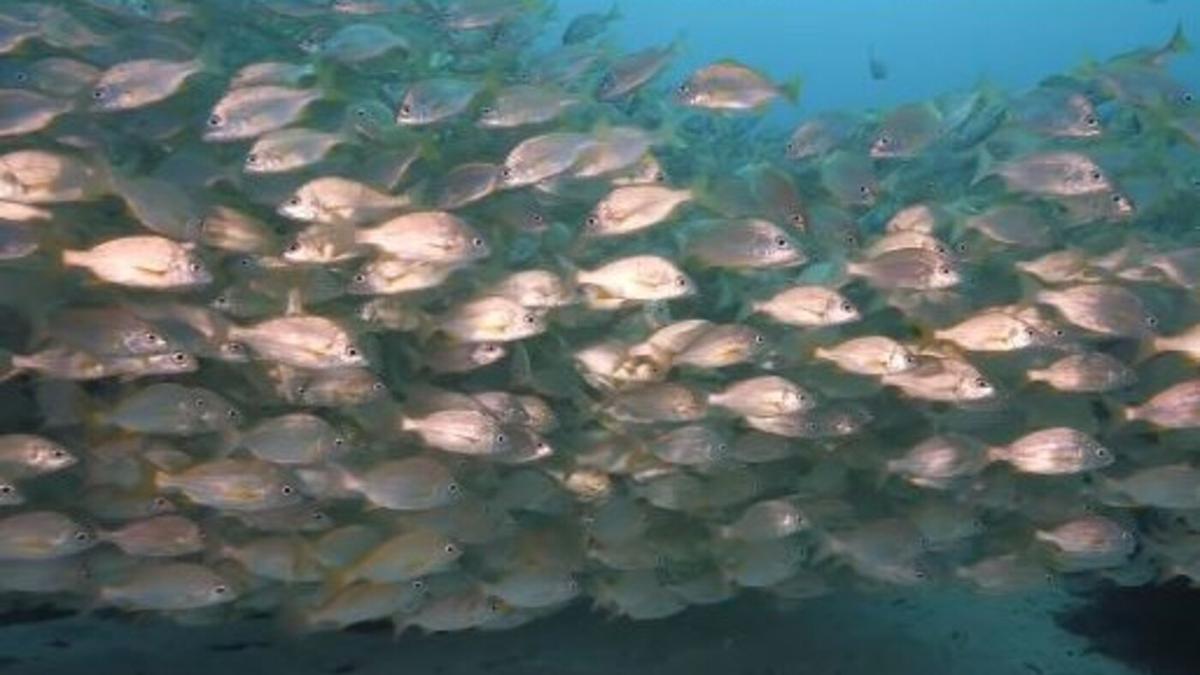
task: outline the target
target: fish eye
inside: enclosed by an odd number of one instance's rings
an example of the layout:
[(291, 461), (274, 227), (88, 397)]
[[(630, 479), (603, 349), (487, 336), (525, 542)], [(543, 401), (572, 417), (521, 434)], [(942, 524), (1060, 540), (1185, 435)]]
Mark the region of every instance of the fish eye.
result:
[(345, 350), (345, 354), (349, 357), (353, 358), (359, 356), (359, 351), (356, 347), (350, 346)]
[(15, 74), (14, 79), (19, 83), (23, 83), (29, 81), (29, 75), (22, 71)]
[(869, 195), (871, 191), (869, 186), (865, 185), (860, 185), (859, 190), (860, 194), (865, 195), (863, 196)]
[(290, 496), (294, 494), (295, 490), (290, 484), (285, 484), (280, 487), (280, 493), (285, 496)]
[(1099, 171), (1095, 171), (1091, 173), (1091, 177), (1093, 181), (1098, 181), (1102, 179), (1102, 175)]
[(452, 543), (449, 543), (444, 546), (444, 551), (446, 554), (453, 555), (458, 552), (458, 548)]
[(677, 90), (679, 94), (685, 95), (690, 92), (690, 88), (688, 84), (685, 83), (678, 85)]
[(341, 437), (336, 437), (333, 441), (334, 446), (338, 447), (342, 447), (345, 443), (345, 439)]
[(353, 282), (357, 284), (365, 284), (367, 280), (366, 274), (361, 273), (357, 273), (353, 278)]
[(1156, 316), (1148, 315), (1145, 319), (1146, 325), (1152, 328), (1157, 326), (1159, 322)]
[(193, 262), (188, 265), (188, 268), (191, 272), (196, 273), (203, 271), (203, 266), (198, 262)]
[(207, 401), (202, 397), (198, 397), (193, 400), (193, 405), (198, 408), (205, 408), (207, 405)]
[(598, 217), (594, 215), (591, 215), (586, 218), (585, 222), (586, 226), (593, 228), (599, 226), (599, 221)]
[(324, 521), (327, 517), (325, 513), (319, 510), (315, 510), (310, 514), (311, 519), (315, 521), (320, 522)]
[(846, 313), (851, 313), (854, 309), (852, 304), (848, 302), (844, 302), (841, 306), (841, 310)]
[(1053, 329), (1053, 335), (1058, 338), (1065, 337), (1066, 333), (1065, 329), (1059, 328)]
[(181, 364), (187, 361), (187, 355), (182, 352), (176, 352), (171, 356), (172, 360), (176, 362)]
[(532, 325), (536, 324), (537, 320), (536, 316), (532, 314), (524, 314), (522, 321), (527, 325)]
[(788, 248), (789, 244), (788, 240), (784, 236), (780, 236), (776, 238), (775, 243), (778, 248)]
[(1095, 450), (1095, 455), (1100, 458), (1107, 458), (1110, 454), (1107, 449), (1102, 446), (1097, 446)]
[(793, 153), (796, 149), (796, 145), (792, 142), (785, 143), (785, 150), (789, 153)]
[(451, 494), (458, 494), (460, 490), (460, 486), (455, 482), (451, 482), (446, 487), (447, 491)]
[(955, 245), (955, 250), (959, 253), (966, 253), (967, 249), (967, 246), (965, 242), (960, 242)]
[(2, 484), (0, 487), (0, 494), (8, 495), (14, 493), (14, 487), (9, 484)]
[(941, 266), (938, 270), (939, 275), (948, 276), (953, 272), (949, 266)]
[(1181, 96), (1182, 100), (1186, 103), (1191, 103), (1194, 99), (1194, 95), (1190, 92), (1186, 92)]
[(166, 508), (169, 504), (168, 500), (163, 497), (159, 496), (152, 500), (152, 508), (156, 510)]
[(214, 300), (214, 304), (218, 306), (227, 307), (229, 304), (229, 299), (225, 296), (217, 296)]
[(228, 586), (221, 584), (213, 587), (213, 593), (218, 595), (222, 595), (228, 592)]
[(496, 110), (490, 106), (486, 106), (480, 109), (481, 115), (486, 116), (491, 116), (495, 114)]
[(482, 248), (485, 244), (484, 238), (478, 237), (474, 237), (471, 241), (472, 246), (476, 248)]
[(248, 164), (257, 164), (259, 161), (259, 156), (255, 153), (251, 153), (247, 155), (246, 160)]
[(208, 119), (206, 124), (210, 127), (217, 127), (221, 126), (224, 122), (223, 118), (217, 114), (212, 114)]
[(235, 409), (231, 408), (226, 411), (227, 418), (231, 419), (238, 419), (241, 415), (239, 411)]
[(760, 334), (755, 334), (753, 338), (753, 342), (758, 345), (761, 345), (765, 343), (765, 338)]
[(530, 219), (535, 223), (540, 224), (544, 222), (544, 216), (539, 213), (534, 213), (530, 215)]
[(413, 589), (417, 591), (422, 591), (425, 587), (425, 582), (420, 579), (414, 579), (410, 584)]
[(1097, 117), (1089, 115), (1084, 120), (1085, 124), (1089, 126), (1096, 126), (1098, 122)]
[(362, 107), (358, 107), (353, 110), (354, 115), (360, 118), (366, 118), (368, 113), (366, 109)]
[(495, 436), (495, 443), (499, 445), (504, 445), (507, 441), (507, 437), (504, 433), (500, 433)]
[(79, 542), (84, 542), (90, 540), (91, 536), (87, 531), (81, 530), (77, 530), (73, 535), (74, 539)]
[(975, 386), (980, 389), (985, 389), (990, 388), (990, 384), (986, 379), (982, 378), (977, 378), (974, 382)]
[(301, 245), (297, 240), (287, 247), (286, 252), (291, 253), (298, 253), (301, 249)]
[(400, 106), (399, 111), (400, 116), (405, 117), (411, 116), (412, 112), (412, 108), (410, 104), (404, 104)]
[(1113, 194), (1110, 198), (1113, 203), (1119, 203), (1123, 200), (1121, 195), (1117, 194)]
[(675, 283), (677, 287), (684, 288), (688, 286), (688, 278), (681, 276), (676, 278)]
[(885, 146), (891, 145), (892, 141), (890, 137), (886, 135), (881, 135), (878, 139), (878, 144)]
[(374, 382), (371, 387), (373, 391), (380, 392), (385, 391), (386, 387), (382, 382)]
[(92, 98), (95, 100), (101, 100), (107, 97), (108, 91), (106, 87), (96, 87), (92, 92)]

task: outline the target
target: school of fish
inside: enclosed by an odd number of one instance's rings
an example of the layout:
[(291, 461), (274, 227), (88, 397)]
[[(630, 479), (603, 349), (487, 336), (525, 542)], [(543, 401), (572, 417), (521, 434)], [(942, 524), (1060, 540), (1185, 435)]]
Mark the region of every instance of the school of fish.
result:
[[(1193, 90), (1170, 74), (1171, 57), (1190, 49), (1183, 35), (1009, 92), (989, 83), (888, 109), (811, 115), (786, 134), (763, 121), (766, 111), (792, 110), (799, 84), (726, 59), (673, 78), (680, 42), (624, 53), (610, 44), (618, 10), (577, 16), (550, 35), (554, 7), (532, 0), (50, 0), (0, 3), (0, 299), (4, 424), (0, 434), (0, 592), (74, 607), (153, 612), (196, 623), (266, 612), (298, 631), (333, 630), (372, 620), (430, 632), (515, 627), (581, 601), (613, 615), (650, 620), (752, 591), (790, 602), (844, 589), (959, 585), (985, 594), (1027, 592), (1064, 584), (1149, 584), (1180, 576), (1200, 581), (1200, 301), (1200, 116)], [(871, 78), (887, 77), (872, 51)]]

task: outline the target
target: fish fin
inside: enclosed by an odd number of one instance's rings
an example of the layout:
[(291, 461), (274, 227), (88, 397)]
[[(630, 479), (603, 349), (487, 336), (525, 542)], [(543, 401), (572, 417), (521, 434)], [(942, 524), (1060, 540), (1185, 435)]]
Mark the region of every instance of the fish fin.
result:
[(796, 76), (777, 86), (781, 95), (793, 105), (797, 103), (803, 87), (803, 82), (801, 76)]
[(1184, 31), (1182, 20), (1178, 20), (1172, 35), (1164, 45), (1154, 52), (1150, 61), (1153, 65), (1159, 65), (1164, 58), (1171, 55), (1187, 54), (1192, 51), (1192, 47)]
[(15, 355), (7, 350), (0, 349), (0, 383), (5, 382), (25, 372), (25, 370), (14, 363)]
[(320, 95), (321, 100), (332, 102), (347, 102), (353, 99), (351, 94), (342, 88), (339, 82), (339, 65), (335, 62), (324, 60), (318, 60), (314, 67), (315, 82), (314, 88)]
[(227, 50), (225, 45), (221, 42), (216, 40), (207, 39), (201, 47), (199, 53), (196, 58), (199, 64), (200, 68), (199, 72), (212, 75), (220, 75), (228, 72), (224, 65), (224, 61), (223, 57)]
[(288, 288), (287, 295), (287, 302), (285, 311), (285, 315), (290, 316), (304, 315), (303, 296), (303, 292), (301, 288), (297, 287)]
[(985, 145), (980, 144), (977, 154), (977, 162), (975, 172), (970, 182), (970, 186), (974, 186), (995, 174), (997, 168), (995, 159)]
[(988, 463), (1005, 462), (1009, 461), (1011, 456), (1006, 446), (989, 446), (985, 452), (985, 457)]
[(1151, 335), (1138, 341), (1137, 348), (1130, 365), (1137, 366), (1156, 357), (1159, 353), (1158, 346), (1158, 336)]

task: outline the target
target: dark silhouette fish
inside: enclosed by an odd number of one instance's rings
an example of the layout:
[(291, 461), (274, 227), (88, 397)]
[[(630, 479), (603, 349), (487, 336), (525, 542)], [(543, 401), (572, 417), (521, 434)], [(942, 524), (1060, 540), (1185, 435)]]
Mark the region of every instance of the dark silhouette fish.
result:
[(889, 75), (889, 69), (887, 65), (877, 58), (873, 45), (868, 48), (868, 68), (871, 79), (877, 81), (886, 80)]

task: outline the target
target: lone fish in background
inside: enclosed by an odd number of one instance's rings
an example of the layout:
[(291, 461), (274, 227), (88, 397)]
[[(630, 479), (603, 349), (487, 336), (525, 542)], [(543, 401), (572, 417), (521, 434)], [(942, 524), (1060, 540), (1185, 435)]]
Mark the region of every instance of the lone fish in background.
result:
[(867, 57), (868, 55), (868, 72), (872, 80), (879, 81), (888, 79), (889, 75), (889, 68), (887, 64), (878, 58), (873, 44), (868, 47)]

